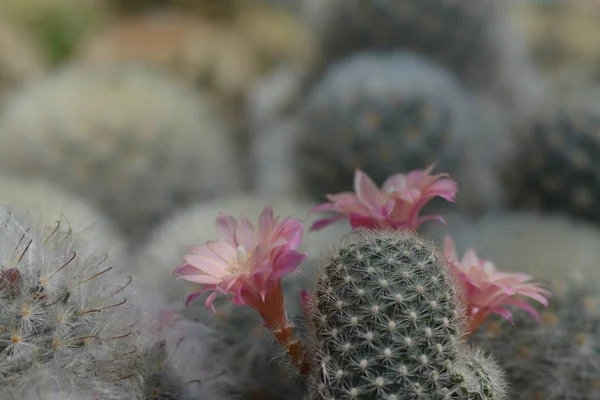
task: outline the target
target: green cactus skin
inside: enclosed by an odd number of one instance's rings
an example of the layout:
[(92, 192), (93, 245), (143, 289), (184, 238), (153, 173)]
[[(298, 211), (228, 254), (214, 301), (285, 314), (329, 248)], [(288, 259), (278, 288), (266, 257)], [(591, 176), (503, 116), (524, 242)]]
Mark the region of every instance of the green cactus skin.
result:
[(489, 399), (502, 399), (504, 385), (501, 374), (496, 373), (497, 367), (488, 373), (481, 373), (482, 367), (494, 364), (476, 352), (477, 357), (470, 357), (471, 351), (463, 341), (463, 314), (454, 281), (431, 243), (408, 231), (382, 232), (360, 231), (347, 239), (326, 261), (318, 279), (318, 288), (309, 311), (314, 332), (312, 348), (313, 368), (307, 399), (313, 400), (346, 399)]

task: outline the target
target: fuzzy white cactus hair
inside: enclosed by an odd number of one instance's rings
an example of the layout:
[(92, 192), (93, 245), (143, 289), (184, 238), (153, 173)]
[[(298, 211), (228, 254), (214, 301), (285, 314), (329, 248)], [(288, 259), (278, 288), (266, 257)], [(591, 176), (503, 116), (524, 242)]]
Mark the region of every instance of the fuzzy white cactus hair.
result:
[(38, 392), (48, 396), (60, 393), (78, 399), (77, 393), (85, 393), (84, 399), (105, 396), (112, 399), (141, 399), (130, 379), (132, 372), (125, 367), (139, 356), (150, 340), (138, 326), (143, 315), (136, 305), (135, 294), (131, 287), (132, 277), (117, 275), (107, 256), (90, 250), (91, 246), (83, 244), (83, 238), (73, 234), (64, 219), (51, 226), (40, 223), (27, 213), (0, 206), (0, 398), (17, 398)]

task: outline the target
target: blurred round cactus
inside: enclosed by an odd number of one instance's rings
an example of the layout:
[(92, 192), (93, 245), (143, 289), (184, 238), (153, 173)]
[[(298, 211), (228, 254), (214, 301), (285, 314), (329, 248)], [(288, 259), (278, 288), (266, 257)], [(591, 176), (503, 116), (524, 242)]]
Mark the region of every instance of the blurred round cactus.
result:
[[(244, 195), (228, 197), (208, 203), (196, 205), (175, 215), (156, 230), (149, 241), (135, 255), (137, 274), (143, 279), (140, 283), (150, 291), (163, 293), (168, 301), (185, 300), (185, 295), (195, 286), (172, 277), (173, 271), (182, 261), (189, 248), (215, 239), (215, 221), (221, 211), (238, 217), (241, 212), (251, 219), (258, 215), (266, 205), (272, 205), (276, 216), (306, 218), (311, 204), (286, 198), (255, 195)], [(227, 345), (227, 351), (221, 354), (235, 375), (239, 396), (243, 399), (303, 399), (303, 386), (290, 379), (290, 373), (277, 358), (283, 354), (280, 348), (263, 328), (248, 308), (232, 305), (230, 300), (219, 297), (215, 304), (216, 314), (206, 308), (201, 300), (191, 303), (183, 315), (188, 319), (210, 325)], [(347, 231), (340, 225), (340, 230), (305, 234), (302, 250), (313, 256), (301, 266), (298, 271), (285, 278), (283, 284), (286, 297), (286, 308), (292, 319), (302, 318), (300, 291), (310, 285), (315, 273), (317, 260), (322, 250), (335, 243)]]
[(462, 88), (451, 74), (419, 57), (408, 53), (377, 54), (368, 53), (357, 55), (332, 67), (309, 96), (302, 118), (294, 152), (297, 177), (303, 190), (316, 199), (322, 199), (324, 195), (352, 189), (354, 170), (358, 167), (380, 184), (391, 174), (424, 168), (436, 162), (436, 171), (449, 172), (460, 184), (459, 202), (473, 210), (478, 206), (489, 206), (499, 198), (492, 199), (491, 194), (498, 192), (493, 187), (495, 180), (495, 157), (502, 154), (507, 139), (500, 114), (489, 113), (468, 94)]
[(121, 230), (134, 240), (142, 238), (159, 220), (176, 207), (238, 189), (241, 179), (229, 129), (216, 113), (210, 102), (168, 77), (142, 69), (115, 65), (110, 67), (88, 67), (72, 66), (27, 89), (11, 100), (0, 119), (0, 129), (4, 136), (0, 165), (18, 176), (42, 177), (87, 199), (115, 220)]
[(107, 18), (106, 10), (101, 0), (33, 0), (25, 2), (18, 0), (2, 0), (0, 4), (0, 17), (32, 33), (34, 38), (44, 52), (48, 61), (52, 64), (57, 64), (67, 60), (83, 39), (101, 25)]
[(516, 132), (517, 151), (506, 167), (506, 189), (510, 194), (512, 203), (515, 208), (526, 208), (554, 212), (562, 212), (595, 223), (600, 223), (600, 212), (595, 208), (600, 198), (600, 167), (597, 163), (600, 150), (600, 115), (580, 110), (562, 109), (552, 109), (535, 120), (522, 125)]
[(31, 80), (41, 77), (45, 71), (45, 66), (44, 59), (39, 48), (36, 43), (24, 30), (13, 26), (5, 21), (0, 21), (0, 100), (5, 101), (3, 100), (21, 85)]
[(213, 89), (218, 93), (227, 97), (239, 97), (252, 85), (259, 75), (260, 68), (256, 55), (249, 46), (245, 38), (228, 29), (226, 25), (176, 12), (156, 12), (122, 19), (100, 32), (83, 45), (79, 55), (82, 60), (93, 64), (120, 61), (135, 61), (162, 68), (183, 78), (191, 84)]
[(145, 345), (145, 337), (138, 329), (137, 322), (141, 317), (131, 286), (131, 277), (117, 275), (104, 255), (92, 252), (84, 244), (84, 238), (72, 234), (64, 220), (48, 227), (28, 215), (2, 206), (0, 215), (0, 399), (22, 398), (27, 393), (53, 394), (84, 393), (87, 399), (103, 396), (113, 399), (140, 399), (140, 394), (126, 376), (138, 374), (126, 366), (140, 356)]
[[(353, 53), (364, 50), (379, 51), (402, 50), (415, 52), (454, 72), (469, 88), (488, 91), (497, 95), (510, 106), (516, 109), (522, 95), (538, 96), (537, 87), (525, 88), (523, 84), (532, 85), (535, 77), (520, 38), (516, 33), (505, 3), (492, 0), (332, 0), (315, 1), (305, 0), (309, 5), (306, 11), (319, 33), (318, 37), (322, 39), (322, 57), (316, 69), (317, 75), (335, 62)], [(527, 80), (520, 78), (527, 75)]]
[(42, 221), (44, 225), (53, 226), (57, 221), (66, 220), (68, 226), (75, 234), (84, 235), (89, 242), (93, 244), (94, 250), (108, 253), (114, 263), (124, 262), (127, 243), (113, 224), (103, 215), (85, 201), (74, 194), (68, 194), (59, 189), (56, 185), (40, 180), (20, 179), (9, 177), (0, 177), (0, 205), (24, 209)]

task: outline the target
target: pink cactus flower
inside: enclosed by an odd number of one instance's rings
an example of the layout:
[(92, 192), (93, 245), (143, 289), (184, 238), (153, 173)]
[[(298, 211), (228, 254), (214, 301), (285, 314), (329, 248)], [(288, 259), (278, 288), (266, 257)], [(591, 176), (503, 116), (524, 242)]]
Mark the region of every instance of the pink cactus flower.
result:
[(440, 215), (422, 216), (418, 215), (423, 207), (432, 199), (439, 196), (450, 202), (454, 202), (458, 184), (446, 174), (431, 175), (434, 164), (424, 170), (415, 170), (405, 174), (394, 174), (385, 181), (380, 190), (369, 176), (360, 170), (355, 170), (354, 183), (355, 193), (347, 192), (326, 196), (329, 202), (321, 204), (313, 208), (312, 212), (331, 212), (335, 215), (318, 220), (311, 226), (311, 230), (319, 230), (339, 220), (348, 219), (353, 230), (362, 227), (370, 229), (399, 229), (404, 228), (417, 231), (421, 224), (429, 220), (437, 220), (444, 222)]
[(533, 307), (514, 296), (521, 296), (535, 300), (545, 306), (549, 305), (546, 297), (550, 297), (550, 292), (542, 288), (538, 284), (530, 282), (531, 277), (523, 273), (508, 273), (497, 271), (493, 263), (479, 258), (473, 249), (469, 249), (464, 255), (462, 261), (458, 259), (453, 240), (448, 235), (444, 242), (444, 253), (449, 266), (463, 285), (464, 293), (463, 292), (471, 333), (493, 313), (499, 315), (513, 324), (512, 313), (505, 307), (515, 306), (524, 310), (537, 320), (539, 320), (539, 314)]
[(216, 223), (217, 240), (208, 242), (204, 245), (192, 247), (191, 254), (184, 256), (186, 262), (175, 269), (174, 275), (191, 282), (203, 284), (204, 288), (188, 297), (188, 303), (208, 291), (214, 292), (206, 299), (205, 306), (212, 308), (215, 297), (220, 293), (228, 293), (233, 295), (233, 303), (238, 304), (247, 304), (255, 308), (263, 308), (277, 298), (283, 299), (280, 286), (280, 279), (297, 268), (308, 255), (296, 251), (300, 245), (304, 231), (303, 222), (297, 219), (289, 218), (280, 221), (278, 217), (274, 218), (272, 207), (266, 207), (259, 217), (258, 230), (254, 228), (250, 221), (242, 215), (239, 222), (232, 216), (223, 214), (218, 217)]
[(203, 284), (204, 288), (188, 296), (187, 304), (208, 291), (212, 291), (205, 302), (206, 307), (213, 308), (214, 299), (219, 293), (232, 294), (234, 304), (250, 306), (260, 314), (267, 328), (271, 330), (288, 355), (303, 373), (308, 373), (309, 365), (303, 346), (295, 339), (293, 327), (287, 319), (284, 306), (284, 295), (281, 283), (282, 277), (295, 270), (309, 255), (296, 251), (301, 244), (304, 228), (302, 221), (288, 217), (280, 221), (278, 217), (274, 218), (272, 207), (266, 207), (260, 215), (257, 230), (243, 214), (239, 222), (230, 215), (220, 215), (216, 222), (217, 241), (208, 242), (204, 245), (192, 247), (191, 254), (184, 257), (186, 262), (175, 269), (174, 274), (188, 281)]

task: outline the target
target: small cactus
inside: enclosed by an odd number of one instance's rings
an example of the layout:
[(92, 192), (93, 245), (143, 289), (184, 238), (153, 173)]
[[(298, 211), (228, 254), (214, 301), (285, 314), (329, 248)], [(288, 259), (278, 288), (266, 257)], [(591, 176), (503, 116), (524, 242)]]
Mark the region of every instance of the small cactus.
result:
[(4, 143), (0, 150), (0, 166), (19, 177), (41, 177), (87, 199), (115, 221), (121, 230), (134, 240), (141, 240), (147, 232), (172, 210), (198, 200), (210, 198), (240, 188), (238, 162), (227, 124), (215, 112), (210, 100), (202, 97), (170, 77), (141, 68), (127, 67), (120, 65), (84, 66), (76, 65), (65, 69), (27, 88), (12, 99), (3, 111), (0, 122)]
[(510, 200), (514, 208), (550, 212), (560, 212), (593, 223), (600, 223), (600, 213), (597, 207), (600, 197), (600, 175), (597, 162), (600, 149), (600, 138), (598, 134), (600, 127), (600, 115), (579, 110), (554, 109), (550, 113), (538, 116), (535, 120), (521, 126), (517, 132), (517, 149), (511, 162), (507, 163), (504, 177), (506, 190), (510, 193)]
[(476, 399), (502, 399), (502, 377), (491, 371), (487, 374), (476, 373), (485, 363), (475, 364), (481, 357), (465, 360), (470, 351), (463, 341), (464, 330), (463, 313), (453, 278), (439, 257), (433, 245), (408, 231), (375, 232), (371, 231), (358, 231), (341, 245), (325, 262), (318, 280), (317, 290), (309, 311), (313, 331), (313, 372), (309, 386), (308, 399), (418, 399), (422, 398), (439, 399), (463, 398)]
[(140, 314), (130, 287), (131, 278), (114, 274), (112, 265), (106, 262), (106, 257), (88, 252), (81, 244), (83, 239), (72, 235), (64, 221), (52, 227), (41, 226), (25, 214), (3, 207), (0, 211), (0, 398), (15, 398), (34, 391), (51, 394), (76, 392), (85, 393), (88, 399), (103, 394), (114, 400), (141, 399), (140, 393), (134, 389), (126, 375), (135, 373), (125, 367), (142, 352), (145, 339), (137, 324)]

